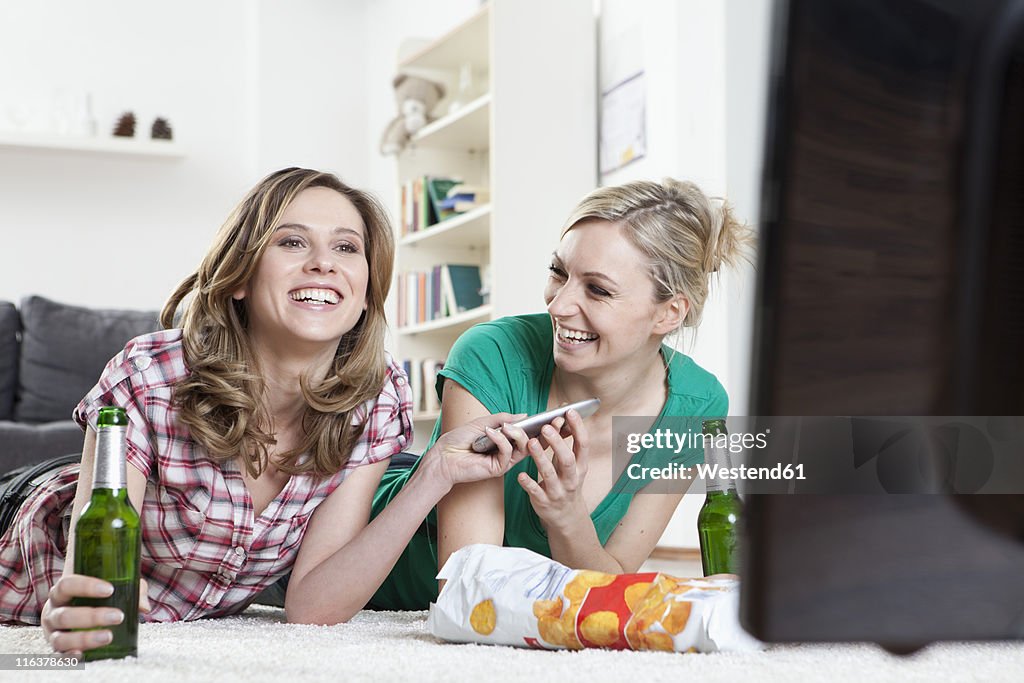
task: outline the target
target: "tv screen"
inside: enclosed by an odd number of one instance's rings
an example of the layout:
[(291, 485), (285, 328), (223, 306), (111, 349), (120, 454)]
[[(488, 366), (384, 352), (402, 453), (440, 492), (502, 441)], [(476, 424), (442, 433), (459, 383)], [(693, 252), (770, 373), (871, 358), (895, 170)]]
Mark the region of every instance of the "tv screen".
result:
[[(1024, 134), (1024, 0), (792, 0), (776, 3), (763, 193), (751, 415), (1018, 416), (1024, 414)], [(753, 495), (747, 500), (743, 619), (753, 634), (767, 640), (870, 640), (901, 652), (938, 639), (1023, 637), (1024, 628), (1024, 506), (1019, 495)]]

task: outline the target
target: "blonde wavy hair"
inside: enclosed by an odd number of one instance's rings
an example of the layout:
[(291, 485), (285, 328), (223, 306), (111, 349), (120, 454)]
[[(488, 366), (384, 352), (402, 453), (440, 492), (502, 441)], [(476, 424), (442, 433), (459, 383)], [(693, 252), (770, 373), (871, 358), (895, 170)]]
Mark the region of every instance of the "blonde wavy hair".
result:
[(362, 433), (362, 425), (353, 425), (353, 410), (379, 393), (387, 376), (384, 343), (386, 324), (384, 306), (392, 276), (394, 243), (387, 213), (377, 200), (368, 194), (349, 187), (332, 174), (299, 168), (287, 168), (268, 175), (249, 192), (227, 219), (197, 270), (183, 280), (162, 309), (161, 322), (166, 329), (175, 325), (175, 313), (182, 307), (181, 323), (185, 360), (192, 373), (174, 387), (174, 401), (192, 437), (218, 463), (241, 456), (249, 475), (257, 478), (268, 464), (270, 447), (276, 444), (272, 421), (263, 399), (265, 386), (247, 334), (246, 300), (236, 300), (231, 296), (251, 279), (283, 213), (301, 191), (314, 187), (331, 188), (346, 197), (357, 209), (365, 225), (365, 251), (368, 263), (367, 308), (355, 326), (340, 339), (331, 370), (322, 378), (302, 377), (300, 386), (306, 404), (302, 418), (302, 440), (294, 449), (275, 455), (275, 464), (284, 473), (327, 476), (342, 470)]
[(742, 261), (751, 262), (750, 251), (754, 242), (752, 230), (737, 220), (726, 201), (709, 199), (695, 183), (666, 178), (662, 182), (638, 181), (596, 189), (583, 198), (570, 215), (561, 233), (562, 238), (582, 221), (598, 219), (618, 224), (626, 237), (647, 258), (646, 269), (655, 285), (655, 302), (660, 303), (681, 295), (689, 301), (689, 308), (678, 329), (699, 326), (709, 289), (711, 275), (718, 273), (723, 264), (733, 266)]

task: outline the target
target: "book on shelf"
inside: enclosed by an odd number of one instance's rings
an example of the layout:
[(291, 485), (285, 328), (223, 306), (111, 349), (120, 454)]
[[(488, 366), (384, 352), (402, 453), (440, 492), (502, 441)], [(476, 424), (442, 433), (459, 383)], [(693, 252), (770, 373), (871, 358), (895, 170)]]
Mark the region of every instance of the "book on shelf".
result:
[(418, 198), (422, 188), (419, 179), (410, 179), (402, 184), (401, 193), (401, 237), (417, 232), (420, 228), (422, 201)]
[(422, 364), (423, 382), (423, 408), (424, 412), (435, 412), (440, 411), (441, 404), (436, 391), (436, 383), (439, 371), (444, 368), (444, 361), (433, 359), (425, 359)]
[(480, 266), (461, 264), (444, 264), (435, 266), (428, 271), (411, 271), (399, 273), (397, 283), (397, 320), (400, 328), (432, 321), (457, 314), (483, 305), (484, 301)]
[(439, 203), (441, 210), (457, 214), (465, 212), (486, 204), (490, 201), (490, 192), (488, 188), (481, 186), (460, 183), (453, 185), (448, 189), (444, 200)]
[(428, 293), (427, 288), (428, 281), (426, 272), (421, 272), (417, 274), (417, 319), (422, 321), (430, 319), (427, 314), (426, 302)]
[(408, 379), (412, 398), (412, 406), (411, 406), (413, 413), (420, 412), (417, 403), (417, 394), (418, 384), (414, 377), (415, 370), (418, 369), (416, 361), (412, 359), (406, 359), (402, 361), (403, 369)]
[(450, 189), (461, 184), (460, 180), (446, 177), (422, 175), (406, 181), (401, 185), (400, 208), (401, 213), (400, 226), (400, 236), (404, 237), (428, 228), (456, 214), (453, 210), (441, 208), (441, 202), (445, 200)]
[(413, 414), (424, 412), (422, 370), (422, 360), (411, 360), (412, 367), (410, 379), (410, 384), (413, 400)]
[(442, 204), (451, 188), (458, 185), (460, 181), (455, 179), (440, 177), (425, 177), (425, 184), (433, 212), (431, 216), (433, 220), (432, 225), (441, 222), (456, 214), (453, 210), (444, 208)]
[(421, 178), (409, 179), (402, 184), (400, 203), (401, 208), (400, 229), (400, 235), (404, 237), (417, 232), (421, 229), (423, 219), (422, 214), (424, 204), (422, 200), (423, 188)]
[(435, 388), (438, 373), (444, 366), (444, 360), (427, 358), (425, 359), (406, 359), (402, 361), (402, 366), (409, 379), (410, 390), (412, 394), (412, 407), (414, 414), (427, 413), (432, 413), (440, 410), (440, 403)]
[(441, 286), (448, 315), (452, 315), (479, 307), (483, 304), (482, 290), (480, 267), (476, 265), (447, 264), (442, 266), (441, 277)]

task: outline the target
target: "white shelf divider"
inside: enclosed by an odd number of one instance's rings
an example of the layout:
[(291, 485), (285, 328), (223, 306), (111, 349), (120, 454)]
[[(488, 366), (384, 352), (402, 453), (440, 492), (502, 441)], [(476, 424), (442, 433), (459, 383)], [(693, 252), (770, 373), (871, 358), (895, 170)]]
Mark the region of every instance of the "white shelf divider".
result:
[(403, 61), (400, 65), (400, 70), (409, 71), (417, 69), (437, 69), (454, 71), (464, 64), (469, 63), (474, 69), (486, 71), (489, 67), (488, 40), (488, 24), (490, 8), (485, 6), (465, 21)]
[(414, 246), (418, 245), (441, 248), (485, 247), (489, 242), (489, 229), (491, 210), (491, 205), (487, 204), (475, 208), (460, 215), (454, 216), (427, 228), (407, 235), (400, 240), (400, 246)]
[(489, 137), (490, 133), (489, 122), (490, 117), (491, 93), (486, 93), (452, 113), (438, 119), (425, 126), (412, 136), (410, 144), (415, 147), (439, 147), (472, 151), (481, 151), (489, 149), (490, 145)]
[(42, 150), (41, 151), (105, 154), (176, 159), (185, 157), (176, 141), (109, 137), (80, 137), (41, 133), (25, 133), (0, 131), (0, 149)]
[(409, 336), (444, 330), (472, 323), (489, 319), (493, 310), (489, 303), (481, 306), (453, 315), (418, 324), (402, 327), (397, 330), (399, 334)]

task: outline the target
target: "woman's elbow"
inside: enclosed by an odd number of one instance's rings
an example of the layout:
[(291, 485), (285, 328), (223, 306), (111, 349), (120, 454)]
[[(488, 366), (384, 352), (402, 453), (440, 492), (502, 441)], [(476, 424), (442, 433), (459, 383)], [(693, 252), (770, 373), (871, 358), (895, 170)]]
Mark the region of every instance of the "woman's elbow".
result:
[(347, 622), (361, 609), (361, 605), (340, 604), (308, 590), (308, 586), (299, 585), (303, 582), (293, 577), (290, 583), (284, 601), (285, 617), (288, 623), (319, 625), (333, 625)]
[(326, 606), (313, 605), (301, 606), (289, 605), (286, 600), (285, 609), (285, 619), (289, 623), (330, 626), (348, 622), (360, 609), (346, 606), (339, 609), (330, 609)]

